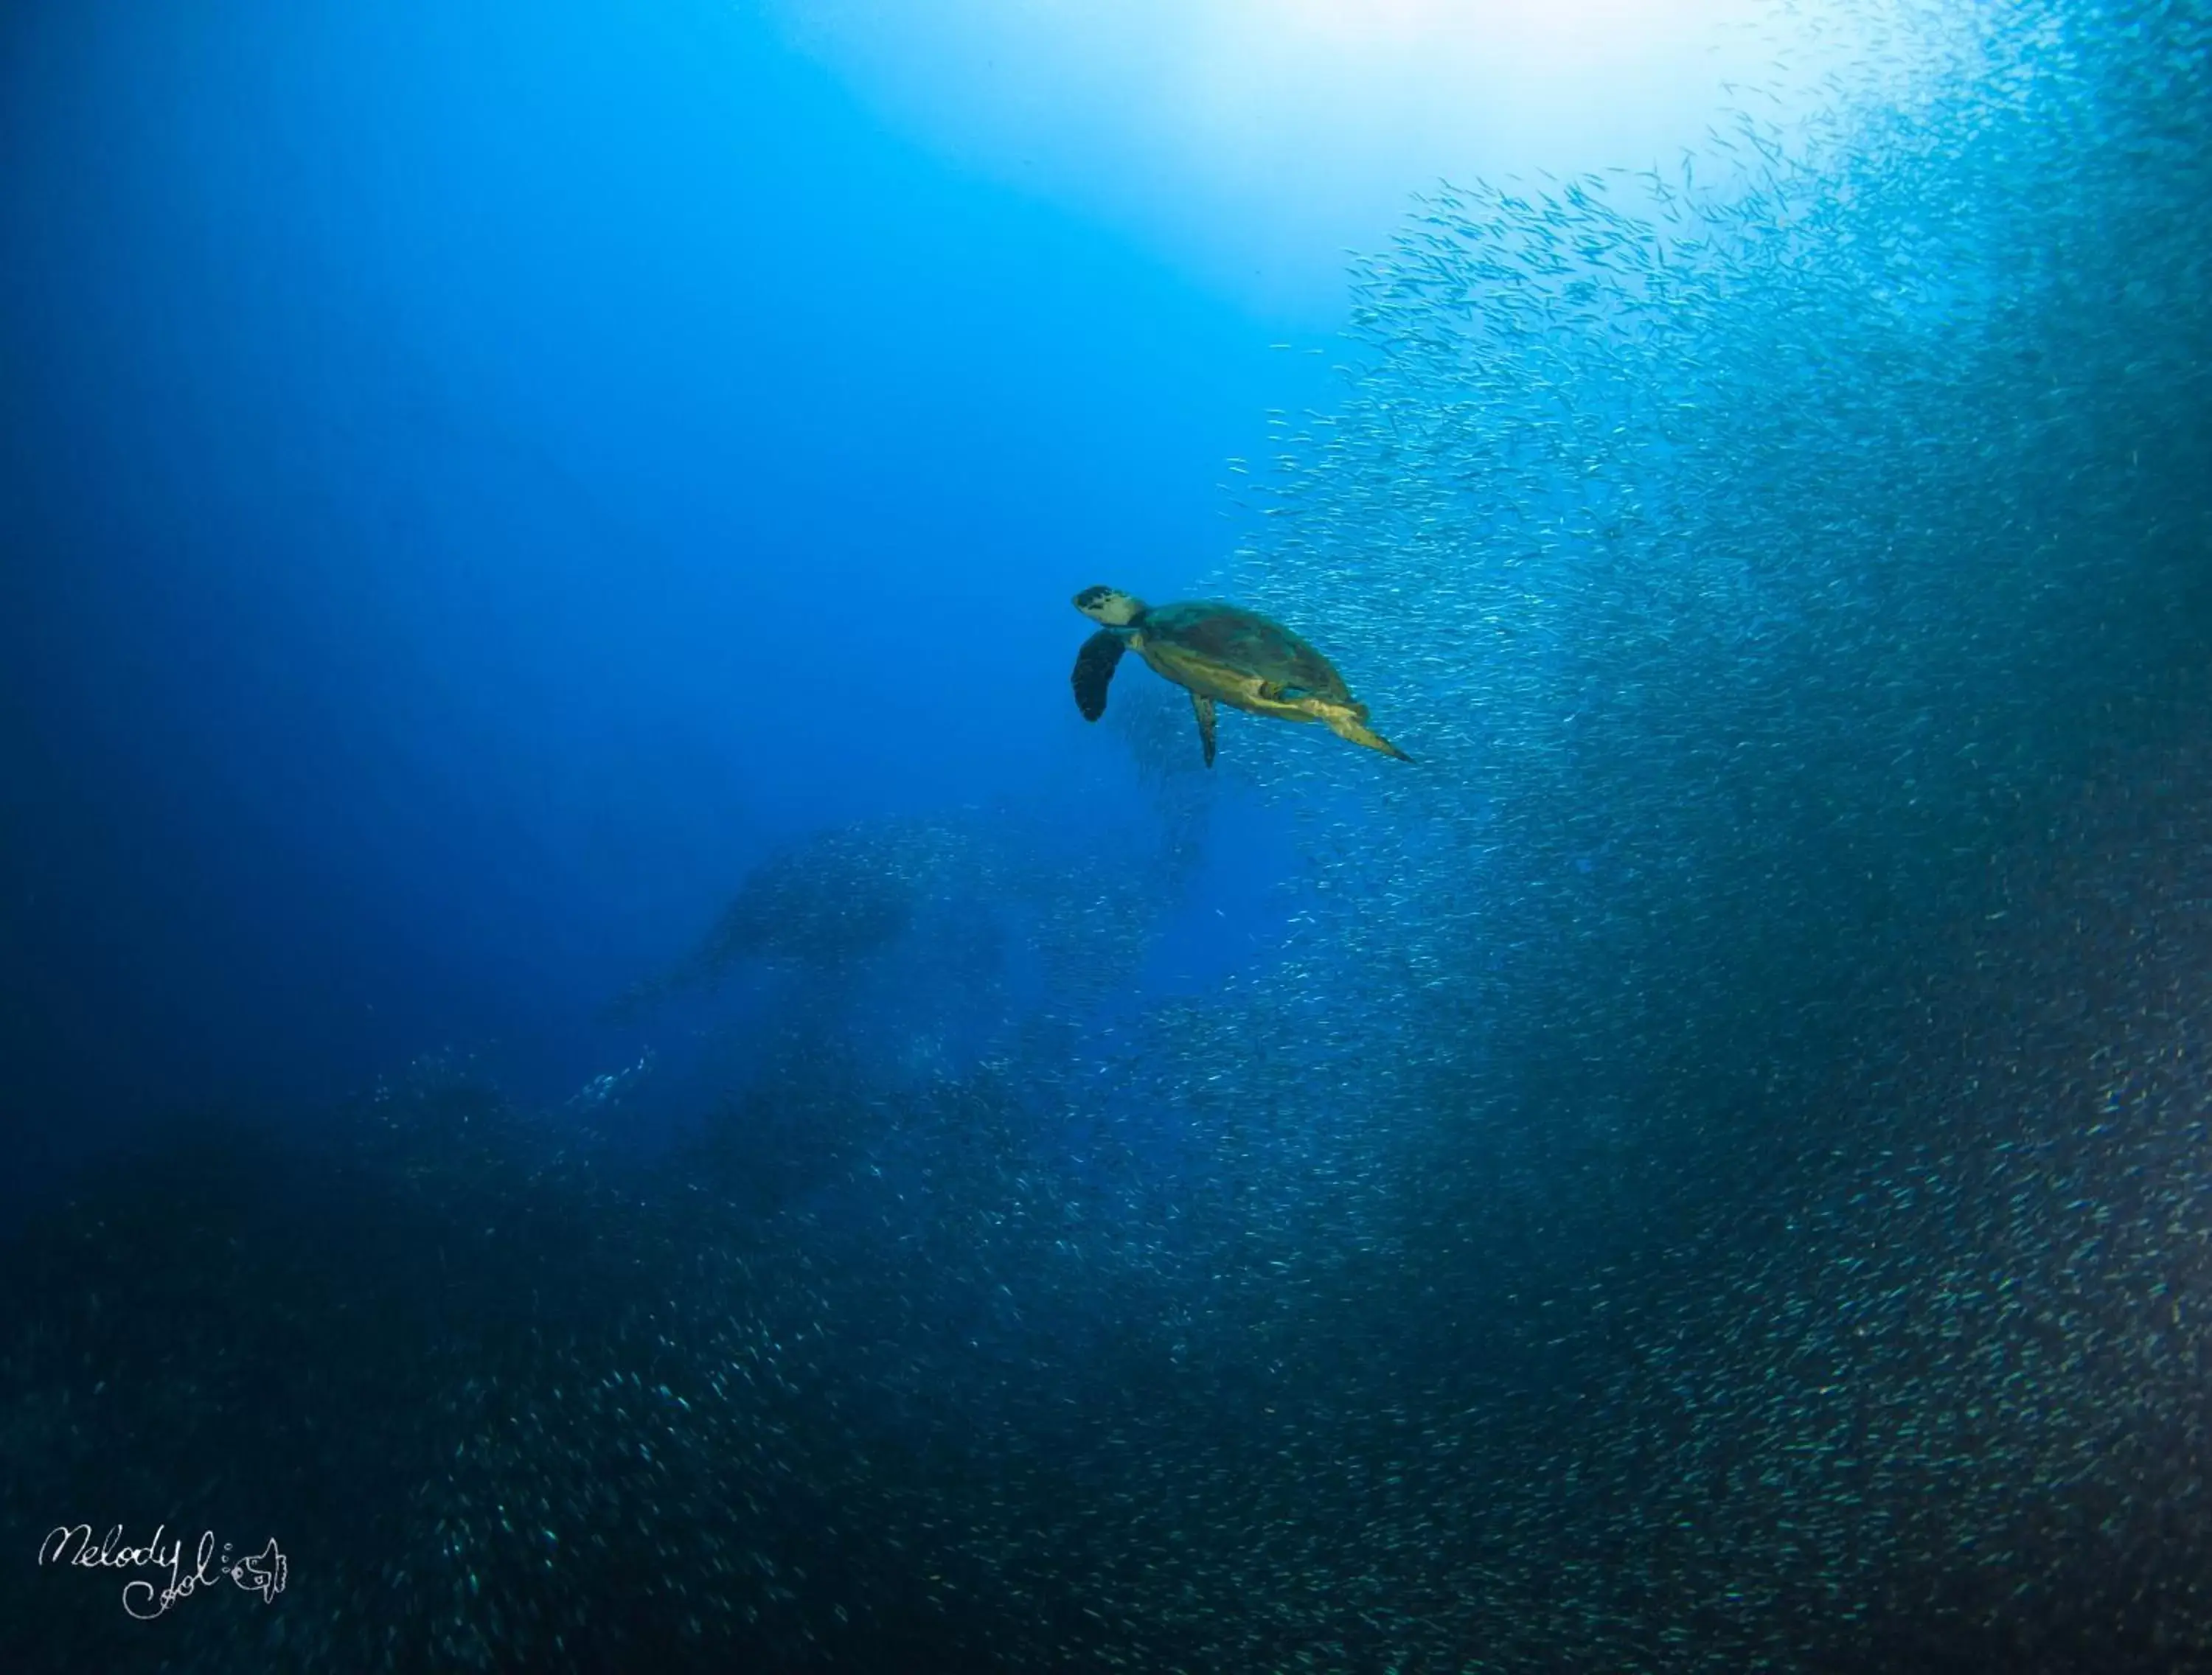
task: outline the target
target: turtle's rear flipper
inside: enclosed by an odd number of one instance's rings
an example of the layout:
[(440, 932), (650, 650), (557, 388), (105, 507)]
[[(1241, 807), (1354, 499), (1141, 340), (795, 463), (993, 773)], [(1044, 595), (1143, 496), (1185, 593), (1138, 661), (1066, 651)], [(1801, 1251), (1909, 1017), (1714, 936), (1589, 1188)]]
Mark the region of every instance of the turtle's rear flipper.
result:
[(1111, 629), (1103, 629), (1084, 641), (1072, 674), (1072, 684), (1077, 705), (1086, 719), (1096, 722), (1105, 710), (1109, 684), (1125, 649), (1125, 637)]
[(1216, 754), (1216, 704), (1212, 698), (1194, 692), (1192, 698), (1200, 731), (1205, 762), (1209, 768), (1213, 765)]
[(1321, 718), (1338, 736), (1355, 743), (1373, 750), (1402, 762), (1411, 762), (1413, 759), (1347, 713), (1340, 712), (1324, 715)]

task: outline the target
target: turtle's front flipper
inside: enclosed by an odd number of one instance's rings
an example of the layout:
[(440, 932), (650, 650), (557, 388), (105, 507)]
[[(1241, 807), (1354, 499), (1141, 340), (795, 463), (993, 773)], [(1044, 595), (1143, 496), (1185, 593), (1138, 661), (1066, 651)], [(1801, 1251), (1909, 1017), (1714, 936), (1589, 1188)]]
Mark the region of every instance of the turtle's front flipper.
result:
[(1109, 685), (1125, 648), (1124, 636), (1110, 628), (1098, 631), (1084, 642), (1072, 673), (1072, 684), (1077, 705), (1086, 719), (1094, 722), (1104, 713)]
[(1413, 759), (1364, 725), (1348, 713), (1340, 710), (1322, 714), (1321, 718), (1330, 729), (1340, 737), (1403, 762), (1412, 762)]
[(1213, 765), (1216, 753), (1216, 703), (1212, 698), (1194, 692), (1192, 698), (1200, 734), (1205, 762), (1209, 768)]

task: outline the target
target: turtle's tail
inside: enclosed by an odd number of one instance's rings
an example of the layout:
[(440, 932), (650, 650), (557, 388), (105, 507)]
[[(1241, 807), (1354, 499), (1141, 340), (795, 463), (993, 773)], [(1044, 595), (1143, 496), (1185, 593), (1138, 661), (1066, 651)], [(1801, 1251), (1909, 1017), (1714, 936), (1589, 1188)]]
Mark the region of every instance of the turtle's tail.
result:
[(1403, 762), (1411, 762), (1413, 759), (1382, 737), (1364, 725), (1364, 707), (1360, 707), (1361, 715), (1355, 716), (1349, 708), (1325, 713), (1322, 718), (1334, 733), (1348, 741)]

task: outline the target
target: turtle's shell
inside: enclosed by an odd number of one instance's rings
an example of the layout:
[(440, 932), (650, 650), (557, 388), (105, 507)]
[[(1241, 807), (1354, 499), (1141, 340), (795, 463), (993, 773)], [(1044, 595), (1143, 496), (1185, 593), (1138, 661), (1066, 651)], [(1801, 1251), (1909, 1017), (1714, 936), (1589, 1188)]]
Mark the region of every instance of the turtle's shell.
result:
[(1166, 605), (1147, 611), (1139, 626), (1147, 641), (1164, 641), (1231, 677), (1250, 677), (1283, 687), (1296, 688), (1321, 699), (1349, 702), (1350, 692), (1336, 670), (1320, 652), (1291, 631), (1256, 613), (1227, 604), (1193, 602)]

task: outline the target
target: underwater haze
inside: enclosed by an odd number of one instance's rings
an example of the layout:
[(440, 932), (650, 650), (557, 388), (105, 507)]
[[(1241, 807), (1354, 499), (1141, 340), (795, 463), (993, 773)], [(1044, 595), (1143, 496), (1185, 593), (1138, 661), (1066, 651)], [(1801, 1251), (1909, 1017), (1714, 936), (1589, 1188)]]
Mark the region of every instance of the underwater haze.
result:
[[(0, 1669), (128, 1671), (2164, 1672), (2212, 1665), (2212, 9), (2201, 0), (1881, 0), (1877, 5), (1006, 4), (33, 0), (0, 20)], [(1222, 606), (1103, 628), (1071, 602), (1093, 586)], [(1167, 672), (1293, 715), (1218, 709), (1217, 757)]]

